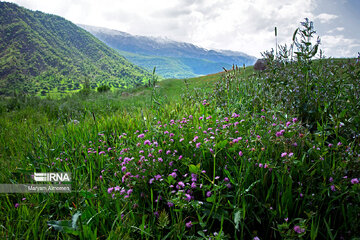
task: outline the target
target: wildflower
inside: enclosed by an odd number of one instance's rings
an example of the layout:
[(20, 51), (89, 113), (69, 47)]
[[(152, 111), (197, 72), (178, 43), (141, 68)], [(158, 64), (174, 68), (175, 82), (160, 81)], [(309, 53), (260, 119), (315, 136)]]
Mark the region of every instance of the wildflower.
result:
[(287, 122), (286, 125), (286, 127), (289, 127), (292, 123), (291, 122)]
[(161, 175), (159, 174), (154, 177), (157, 181), (158, 180), (161, 178)]
[(341, 146), (342, 144), (343, 143), (339, 142), (338, 141), (337, 146)]
[(185, 188), (185, 184), (181, 181), (179, 183), (178, 181), (178, 186), (183, 188), (184, 186)]
[(286, 157), (287, 155), (287, 153), (285, 152), (281, 154), (281, 157)]
[(359, 182), (360, 181), (356, 178), (352, 178), (354, 179), (351, 179), (351, 183), (354, 184), (358, 184)]
[(175, 204), (171, 202), (167, 202), (168, 207), (173, 207), (174, 205)]
[(133, 192), (133, 189), (129, 189), (127, 192), (128, 196), (129, 195)]
[(149, 145), (150, 147), (151, 143), (150, 140), (145, 140), (144, 143), (144, 145)]
[(208, 191), (206, 194), (207, 197), (210, 197), (212, 195), (211, 191)]
[(186, 223), (186, 227), (189, 228), (193, 227), (192, 226), (192, 222), (190, 221)]
[(124, 165), (121, 169), (122, 172), (125, 172), (126, 171), (126, 167)]
[(259, 168), (262, 168), (263, 166), (263, 164), (261, 163), (259, 163)]
[(197, 180), (197, 174), (192, 173), (191, 175), (192, 177), (191, 181), (194, 182), (198, 181)]
[(284, 222), (288, 222), (288, 218), (283, 219), (286, 221)]
[(329, 182), (333, 182), (333, 177), (330, 177), (329, 180)]
[(201, 144), (200, 142), (196, 144), (196, 148), (199, 148)]
[(113, 189), (116, 191), (120, 191), (120, 187), (118, 186), (117, 186)]
[(293, 153), (291, 151), (288, 156), (291, 157), (293, 156)]
[(189, 194), (185, 194), (185, 199), (186, 201), (190, 201), (191, 199), (191, 195)]
[(330, 143), (328, 145), (329, 149), (330, 148), (334, 145)]
[(159, 217), (159, 215), (158, 211), (155, 211), (154, 214), (156, 217)]
[(224, 180), (226, 182), (230, 181), (229, 180), (229, 178), (225, 177)]
[(185, 139), (183, 138), (182, 138), (178, 141), (181, 142)]
[(332, 189), (330, 190), (335, 192), (336, 190), (334, 185), (330, 185), (332, 186), (330, 188)]
[(255, 240), (260, 240), (260, 238), (256, 236), (252, 239)]
[(191, 188), (196, 188), (196, 184), (197, 183), (193, 182), (192, 181)]
[(294, 118), (292, 119), (293, 123), (295, 123), (299, 120), (296, 118)]
[(110, 189), (109, 187), (107, 191), (110, 195), (111, 193), (114, 189), (113, 187), (112, 187)]
[(154, 180), (154, 178), (152, 178), (149, 180), (149, 184), (152, 184)]
[(302, 229), (300, 226), (296, 225), (297, 226), (293, 226), (295, 227), (293, 228), (295, 232), (299, 234), (304, 232), (305, 230), (306, 229)]
[(172, 172), (172, 173), (168, 175), (171, 176), (174, 178), (178, 177), (177, 176), (176, 172)]
[(138, 138), (144, 138), (145, 135), (143, 133), (139, 135), (138, 134)]
[(242, 155), (243, 157), (243, 154), (241, 150), (239, 153), (240, 158)]
[(15, 203), (14, 207), (17, 208), (19, 207), (19, 203)]

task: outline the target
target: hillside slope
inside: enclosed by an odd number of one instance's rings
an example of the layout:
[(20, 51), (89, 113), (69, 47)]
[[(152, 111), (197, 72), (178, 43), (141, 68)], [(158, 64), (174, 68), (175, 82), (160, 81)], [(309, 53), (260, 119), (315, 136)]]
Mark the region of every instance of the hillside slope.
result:
[(73, 91), (81, 88), (81, 84), (88, 82), (92, 89), (104, 83), (116, 88), (125, 88), (131, 86), (141, 85), (148, 75), (146, 71), (130, 63), (118, 53), (104, 44), (86, 31), (61, 17), (36, 11), (31, 11), (12, 3), (0, 2), (0, 94), (9, 94), (15, 91), (28, 93)]
[(251, 65), (257, 60), (253, 57), (240, 52), (220, 50), (208, 50), (189, 43), (179, 42), (161, 38), (139, 36), (135, 36), (124, 32), (98, 27), (83, 25), (78, 25), (97, 37), (111, 47), (120, 51), (127, 59), (136, 64), (149, 70), (156, 66), (159, 74), (167, 78), (182, 77), (192, 77), (209, 74), (222, 71), (223, 67), (230, 68), (233, 64), (240, 65)]

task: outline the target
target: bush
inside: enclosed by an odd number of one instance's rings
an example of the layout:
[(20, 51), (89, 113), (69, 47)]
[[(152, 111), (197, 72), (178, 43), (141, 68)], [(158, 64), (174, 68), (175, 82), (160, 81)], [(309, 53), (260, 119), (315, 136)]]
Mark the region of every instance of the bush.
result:
[(110, 90), (110, 87), (106, 85), (103, 85), (97, 88), (98, 93), (99, 92), (106, 92)]

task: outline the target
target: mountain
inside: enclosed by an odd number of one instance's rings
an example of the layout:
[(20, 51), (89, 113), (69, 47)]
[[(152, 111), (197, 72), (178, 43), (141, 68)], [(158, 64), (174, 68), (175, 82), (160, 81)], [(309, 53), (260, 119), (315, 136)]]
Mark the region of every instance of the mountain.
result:
[(59, 16), (29, 10), (12, 3), (0, 2), (0, 94), (10, 94), (14, 91), (37, 94), (49, 92), (62, 92), (82, 89), (81, 85), (86, 84), (93, 88), (105, 84), (115, 88), (126, 88), (143, 84), (150, 75), (146, 71), (132, 64), (117, 52), (83, 29)]
[(83, 25), (78, 25), (88, 31), (112, 48), (119, 50), (121, 54), (134, 63), (146, 69), (151, 70), (155, 65), (157, 68), (157, 73), (165, 77), (191, 77), (209, 74), (222, 71), (222, 67), (229, 68), (234, 64), (239, 65), (253, 65), (257, 58), (239, 52), (224, 50), (208, 50), (189, 43), (179, 42), (163, 38), (140, 36), (132, 35), (124, 32), (98, 27)]

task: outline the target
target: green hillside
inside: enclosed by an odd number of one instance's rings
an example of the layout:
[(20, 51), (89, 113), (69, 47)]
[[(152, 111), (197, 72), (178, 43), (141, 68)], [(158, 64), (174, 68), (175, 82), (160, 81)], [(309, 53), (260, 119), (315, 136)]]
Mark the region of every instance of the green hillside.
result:
[(220, 66), (219, 63), (211, 61), (205, 59), (201, 59), (181, 57), (175, 57), (157, 56), (138, 54), (119, 50), (119, 53), (131, 62), (139, 66), (141, 66), (150, 71), (156, 66), (156, 73), (165, 78), (190, 78), (199, 76), (203, 75), (207, 72), (217, 72), (222, 71), (222, 67), (229, 68), (232, 66), (227, 63), (223, 63)]
[(186, 78), (195, 76), (190, 67), (182, 63), (179, 59), (170, 57), (160, 56), (154, 56), (138, 54), (125, 51), (119, 51), (119, 53), (131, 62), (137, 65), (141, 66), (147, 70), (151, 70), (156, 66), (156, 71), (161, 77), (168, 78)]
[(10, 3), (0, 2), (0, 87), (0, 94), (10, 94), (16, 91), (21, 93), (44, 94), (48, 92), (58, 92), (75, 91), (82, 88), (81, 85), (87, 83), (93, 88), (105, 84), (115, 88), (124, 88), (141, 85), (146, 80), (148, 73), (142, 69), (130, 63), (123, 57), (90, 34), (72, 23), (58, 16), (47, 14), (37, 11), (31, 11)]

